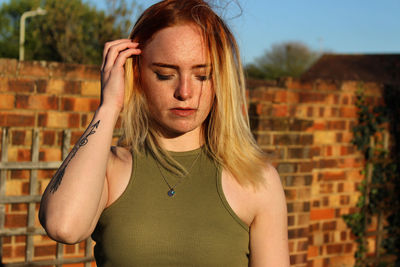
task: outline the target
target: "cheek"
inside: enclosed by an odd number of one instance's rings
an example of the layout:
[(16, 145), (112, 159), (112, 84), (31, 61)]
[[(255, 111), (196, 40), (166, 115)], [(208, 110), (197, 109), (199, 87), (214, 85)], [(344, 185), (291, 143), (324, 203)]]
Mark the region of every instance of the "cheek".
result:
[(215, 99), (215, 94), (213, 90), (212, 89), (208, 89), (210, 90), (207, 90), (207, 92), (204, 96), (204, 98), (202, 102), (206, 105), (203, 105), (209, 110), (210, 110), (214, 103)]

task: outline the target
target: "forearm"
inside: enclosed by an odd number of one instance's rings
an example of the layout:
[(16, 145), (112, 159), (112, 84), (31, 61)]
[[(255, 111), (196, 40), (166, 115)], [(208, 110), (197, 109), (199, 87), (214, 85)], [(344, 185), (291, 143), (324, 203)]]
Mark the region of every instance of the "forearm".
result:
[(110, 149), (113, 132), (118, 115), (114, 110), (104, 107), (100, 107), (96, 112), (92, 121), (87, 129), (58, 170), (47, 187), (43, 196), (40, 209), (40, 220), (42, 224), (46, 229), (50, 236), (57, 239), (64, 238), (59, 235), (71, 235), (72, 240), (81, 238), (81, 236), (86, 235), (97, 218), (102, 205), (102, 195), (104, 191), (107, 164), (110, 153)]

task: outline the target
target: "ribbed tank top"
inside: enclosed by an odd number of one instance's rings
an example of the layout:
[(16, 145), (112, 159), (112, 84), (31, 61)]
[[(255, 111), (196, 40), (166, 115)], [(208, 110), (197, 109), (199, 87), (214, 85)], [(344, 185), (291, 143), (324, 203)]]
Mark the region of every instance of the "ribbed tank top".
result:
[[(94, 250), (97, 266), (129, 267), (142, 266), (175, 266), (241, 267), (248, 266), (249, 260), (249, 227), (236, 215), (227, 202), (222, 190), (221, 179), (221, 167), (216, 164), (203, 147), (195, 150), (186, 152), (170, 152), (172, 156), (190, 172), (186, 178), (177, 178), (160, 166), (148, 151), (133, 157), (132, 175), (125, 191), (113, 204), (104, 210), (92, 235), (93, 239), (96, 243)], [(160, 172), (162, 171), (170, 186), (178, 183), (175, 189), (176, 194), (170, 198), (167, 193), (169, 188)]]

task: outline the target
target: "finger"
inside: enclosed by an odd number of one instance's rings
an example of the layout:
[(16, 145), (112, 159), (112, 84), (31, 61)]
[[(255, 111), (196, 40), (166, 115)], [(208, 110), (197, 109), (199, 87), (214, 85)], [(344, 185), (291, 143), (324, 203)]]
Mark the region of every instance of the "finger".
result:
[[(119, 39), (121, 40), (117, 40), (110, 42), (106, 43), (104, 47), (103, 54), (103, 60), (102, 64), (101, 69), (104, 69), (105, 66), (109, 57), (110, 50), (115, 47), (118, 46), (125, 44), (126, 44), (129, 46), (133, 47), (134, 42), (133, 44), (132, 40), (128, 39)], [(127, 47), (123, 48), (122, 49), (122, 50), (126, 48)]]
[(112, 67), (115, 63), (116, 58), (118, 57), (119, 53), (128, 49), (135, 48), (138, 46), (138, 43), (127, 42), (123, 42), (114, 45), (109, 48), (104, 62), (103, 70), (106, 71), (112, 68)]
[(103, 51), (103, 59), (101, 69), (104, 67), (107, 56), (109, 50), (112, 46), (117, 45), (123, 43), (132, 43), (132, 40), (130, 39), (119, 39), (117, 40), (116, 40), (105, 43)]
[(142, 52), (141, 51), (140, 49), (127, 49), (127, 50), (120, 52), (115, 62), (115, 64), (114, 66), (118, 67), (122, 67), (125, 65), (127, 58), (128, 58), (134, 55), (138, 55)]

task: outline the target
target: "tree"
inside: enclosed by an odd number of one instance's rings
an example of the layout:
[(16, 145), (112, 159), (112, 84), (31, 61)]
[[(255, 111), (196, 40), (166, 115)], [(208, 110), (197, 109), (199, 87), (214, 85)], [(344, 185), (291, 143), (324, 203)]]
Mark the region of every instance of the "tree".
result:
[(37, 9), (42, 3), (42, 8), (48, 11), (46, 15), (29, 18), (26, 23), (25, 60), (41, 60), (88, 64), (100, 64), (102, 60), (102, 52), (105, 42), (120, 38), (127, 38), (132, 21), (132, 14), (140, 8), (135, 1), (128, 10), (125, 0), (107, 1), (108, 6), (107, 11), (99, 10), (87, 3), (77, 0), (62, 1), (56, 0), (10, 0), (9, 4), (4, 2), (0, 9), (0, 57), (18, 58), (19, 36), (19, 30), (20, 18), (23, 12)]
[(256, 59), (254, 63), (248, 64), (245, 68), (248, 77), (259, 79), (275, 79), (281, 77), (298, 77), (305, 71), (318, 59), (319, 55), (317, 52), (313, 51), (303, 44), (299, 42), (285, 42), (278, 44), (272, 45), (271, 49), (266, 51), (263, 56)]

